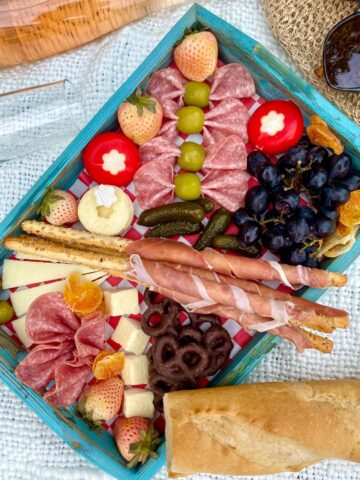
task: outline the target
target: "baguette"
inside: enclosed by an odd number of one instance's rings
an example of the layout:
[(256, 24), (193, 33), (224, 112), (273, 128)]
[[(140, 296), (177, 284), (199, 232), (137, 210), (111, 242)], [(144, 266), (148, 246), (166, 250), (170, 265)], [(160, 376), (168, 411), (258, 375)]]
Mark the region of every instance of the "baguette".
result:
[(85, 231), (57, 226), (55, 226), (42, 222), (31, 220), (27, 220), (22, 223), (22, 228), (26, 233), (35, 235), (44, 239), (51, 240), (57, 242), (72, 245), (70, 246), (76, 245), (78, 248), (85, 247), (94, 251), (123, 253), (125, 251), (125, 247), (131, 243), (131, 240), (120, 237), (109, 236), (96, 234)]
[(262, 475), (298, 471), (307, 466), (325, 459), (339, 459), (360, 462), (360, 380), (327, 380), (298, 383), (269, 383), (205, 389), (201, 390), (171, 392), (164, 396), (164, 408), (166, 427), (167, 464), (170, 477), (190, 475), (200, 473), (239, 475)]
[(22, 236), (14, 238), (7, 238), (4, 243), (5, 247), (10, 250), (14, 250), (23, 253), (27, 253), (60, 262), (71, 263), (82, 265), (106, 272), (116, 277), (125, 278), (126, 271), (129, 269), (129, 259), (127, 255), (123, 254), (104, 254), (97, 252), (80, 250), (69, 246), (33, 237)]

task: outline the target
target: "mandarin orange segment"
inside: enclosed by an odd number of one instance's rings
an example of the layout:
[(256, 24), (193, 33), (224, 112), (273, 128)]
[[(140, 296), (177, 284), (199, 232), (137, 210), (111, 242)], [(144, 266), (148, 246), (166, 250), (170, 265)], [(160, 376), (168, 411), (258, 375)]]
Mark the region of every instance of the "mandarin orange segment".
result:
[(333, 149), (336, 154), (341, 154), (344, 150), (344, 146), (340, 140), (327, 126), (319, 124), (312, 124), (307, 127), (307, 134), (312, 144), (330, 148)]
[(350, 193), (350, 197), (347, 203), (339, 207), (338, 211), (339, 211), (340, 216), (339, 220), (341, 224), (347, 227), (352, 227), (356, 225), (360, 224), (360, 190), (357, 190)]
[(86, 280), (78, 273), (71, 273), (67, 280), (64, 291), (64, 300), (75, 313), (81, 316), (89, 314), (97, 310), (101, 306), (103, 299), (103, 291), (98, 285), (90, 281)]
[(92, 367), (95, 378), (99, 380), (108, 379), (120, 374), (120, 373), (124, 367), (125, 361), (125, 354), (122, 352), (117, 352), (101, 351), (96, 357)]

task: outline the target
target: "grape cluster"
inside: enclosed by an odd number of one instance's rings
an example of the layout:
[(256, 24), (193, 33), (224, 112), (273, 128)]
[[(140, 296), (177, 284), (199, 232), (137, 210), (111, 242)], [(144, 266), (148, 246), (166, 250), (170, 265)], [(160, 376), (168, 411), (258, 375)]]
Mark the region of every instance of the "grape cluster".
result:
[[(348, 201), (351, 191), (360, 189), (360, 173), (352, 169), (351, 158), (345, 153), (337, 155), (329, 148), (312, 145), (307, 136), (303, 136), (297, 145), (291, 148), (279, 158), (277, 164), (272, 164), (270, 160), (264, 153), (255, 150), (248, 155), (247, 170), (258, 180), (259, 184), (249, 189), (245, 197), (245, 208), (238, 209), (233, 216), (233, 221), (239, 229), (238, 236), (247, 245), (257, 245), (261, 243), (265, 248), (278, 255), (283, 263), (316, 267), (320, 264), (316, 256), (319, 241), (335, 231), (339, 215), (336, 208)], [(309, 206), (300, 206), (300, 193), (305, 193), (309, 201)]]

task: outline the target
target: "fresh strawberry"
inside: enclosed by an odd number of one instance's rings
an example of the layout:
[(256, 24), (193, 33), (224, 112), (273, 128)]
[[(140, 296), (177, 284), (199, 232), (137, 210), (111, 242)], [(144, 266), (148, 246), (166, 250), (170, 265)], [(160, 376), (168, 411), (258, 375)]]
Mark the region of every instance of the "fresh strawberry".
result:
[(122, 130), (125, 135), (138, 145), (140, 145), (150, 140), (157, 135), (161, 127), (163, 116), (163, 110), (161, 105), (158, 100), (150, 95), (141, 93), (141, 90), (138, 89), (134, 94), (128, 98), (126, 102), (121, 105), (118, 111), (118, 120)]
[(174, 54), (174, 60), (176, 65), (180, 71), (187, 79), (200, 82), (204, 81), (215, 72), (218, 56), (218, 44), (216, 38), (211, 32), (204, 31), (187, 34), (175, 49)]
[(78, 221), (78, 208), (76, 200), (72, 194), (66, 191), (55, 189), (47, 192), (39, 209), (39, 212), (42, 218), (47, 220), (50, 224), (58, 226), (70, 223), (74, 223)]
[(160, 440), (158, 433), (149, 419), (137, 416), (128, 418), (122, 417), (118, 418), (115, 424), (114, 431), (115, 440), (118, 448), (122, 456), (129, 462), (127, 466), (131, 468), (140, 462), (144, 464), (149, 458), (157, 458), (157, 455), (154, 450), (155, 450)]
[(99, 424), (109, 420), (119, 412), (123, 398), (124, 386), (123, 381), (118, 377), (113, 377), (106, 380), (101, 380), (96, 383), (85, 388), (79, 400), (78, 409), (81, 415), (86, 419), (96, 424)]

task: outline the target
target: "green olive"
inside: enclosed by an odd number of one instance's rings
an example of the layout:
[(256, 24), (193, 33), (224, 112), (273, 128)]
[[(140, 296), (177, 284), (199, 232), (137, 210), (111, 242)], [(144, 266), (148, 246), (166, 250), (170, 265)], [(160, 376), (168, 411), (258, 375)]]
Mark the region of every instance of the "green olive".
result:
[(180, 146), (181, 154), (178, 160), (178, 163), (181, 168), (188, 171), (195, 172), (201, 169), (203, 165), (206, 155), (204, 148), (200, 145), (194, 142), (190, 142), (186, 141)]
[(187, 105), (196, 106), (202, 108), (208, 107), (209, 103), (210, 87), (207, 83), (203, 82), (190, 81), (185, 85), (184, 102)]
[(178, 117), (177, 125), (177, 129), (181, 132), (185, 134), (192, 134), (199, 133), (202, 131), (204, 123), (204, 112), (199, 107), (193, 106), (188, 106), (182, 108), (175, 113)]
[(13, 308), (7, 301), (3, 300), (4, 301), (0, 301), (0, 324), (4, 324), (10, 321), (12, 318), (14, 314), (14, 310)]
[(182, 173), (175, 176), (174, 182), (175, 186), (175, 194), (180, 198), (187, 201), (194, 200), (198, 199), (201, 194), (201, 185), (199, 177), (193, 173)]

